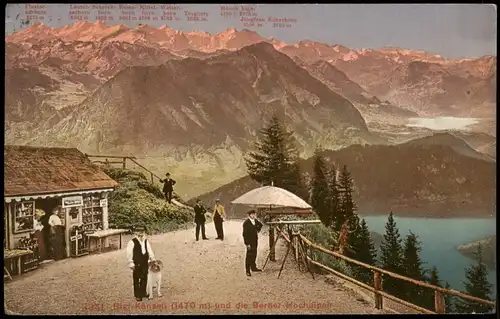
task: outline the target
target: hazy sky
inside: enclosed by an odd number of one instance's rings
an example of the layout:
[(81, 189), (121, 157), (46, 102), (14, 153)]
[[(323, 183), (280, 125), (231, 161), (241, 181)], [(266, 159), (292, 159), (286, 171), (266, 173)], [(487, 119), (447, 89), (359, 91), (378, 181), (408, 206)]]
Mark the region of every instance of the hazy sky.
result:
[[(295, 42), (306, 39), (333, 44), (339, 44), (354, 48), (377, 48), (389, 46), (423, 50), (451, 58), (474, 57), (485, 55), (496, 55), (496, 9), (495, 5), (470, 4), (341, 4), (263, 4), (254, 6), (256, 15), (267, 20), (268, 17), (285, 18), (296, 18), (297, 22), (287, 23), (291, 27), (279, 28), (273, 27), (273, 23), (267, 22), (261, 27), (246, 27), (266, 37), (273, 37), (286, 42)], [(184, 31), (200, 30), (215, 33), (221, 32), (230, 27), (238, 29), (245, 28), (239, 17), (225, 18), (221, 16), (221, 4), (180, 4), (181, 9), (177, 15), (182, 17), (181, 21), (150, 21), (141, 23), (156, 26), (166, 25)], [(68, 19), (69, 4), (48, 4), (46, 10), (45, 24), (57, 27), (74, 22)], [(21, 20), (25, 14), (23, 4), (8, 4), (6, 16), (6, 33), (21, 28)], [(186, 20), (184, 11), (208, 12), (207, 22), (194, 22)], [(130, 26), (136, 25), (139, 21), (119, 21), (120, 9), (112, 13), (114, 20), (111, 24), (121, 23)], [(89, 21), (95, 21), (98, 11), (93, 9)], [(161, 17), (161, 9), (157, 9), (155, 14)], [(141, 15), (137, 3), (136, 16)]]

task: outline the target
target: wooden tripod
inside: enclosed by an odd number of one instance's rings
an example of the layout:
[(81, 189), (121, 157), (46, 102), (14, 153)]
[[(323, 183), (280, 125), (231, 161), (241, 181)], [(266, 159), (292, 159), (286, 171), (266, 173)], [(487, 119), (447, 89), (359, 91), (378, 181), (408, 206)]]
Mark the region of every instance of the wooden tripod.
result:
[[(282, 262), (280, 270), (278, 274), (278, 278), (279, 278), (284, 268), (285, 263), (293, 244), (294, 238), (298, 238), (299, 234), (292, 231), (289, 224), (288, 229), (289, 241), (287, 241), (287, 250)], [(302, 259), (308, 270), (311, 274), (313, 279), (315, 279), (314, 275), (312, 271), (301, 242), (298, 239), (296, 249), (300, 251), (299, 255), (301, 255)], [(273, 244), (267, 257), (262, 269), (264, 269), (268, 262), (272, 251), (273, 251), (277, 242), (280, 237), (283, 237), (283, 232), (279, 231)], [(299, 269), (300, 271), (300, 264)]]

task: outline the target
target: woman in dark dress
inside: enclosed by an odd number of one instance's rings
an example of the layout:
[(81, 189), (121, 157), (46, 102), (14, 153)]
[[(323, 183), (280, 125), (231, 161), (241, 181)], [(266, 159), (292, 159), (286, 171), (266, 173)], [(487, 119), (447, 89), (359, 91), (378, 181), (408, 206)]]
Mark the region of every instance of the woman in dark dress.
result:
[(36, 238), (38, 245), (40, 262), (46, 259), (46, 250), (44, 236), (44, 230), (43, 232), (44, 227), (41, 221), (44, 218), (45, 214), (42, 210), (37, 210), (35, 215), (34, 232), (33, 237)]
[(45, 213), (43, 217), (41, 219), (41, 223), (43, 227), (42, 231), (42, 236), (44, 244), (44, 259), (48, 259), (50, 254), (50, 240), (49, 242), (50, 236), (50, 226), (48, 223), (49, 218), (49, 214)]

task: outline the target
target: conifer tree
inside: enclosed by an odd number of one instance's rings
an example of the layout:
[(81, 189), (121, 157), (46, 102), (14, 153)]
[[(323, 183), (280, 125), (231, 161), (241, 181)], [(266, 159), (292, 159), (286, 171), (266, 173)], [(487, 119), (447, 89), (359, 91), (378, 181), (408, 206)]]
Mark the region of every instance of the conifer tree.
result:
[(269, 185), (274, 184), (274, 186), (286, 189), (298, 195), (302, 193), (302, 189), (300, 171), (298, 163), (299, 158), (292, 132), (286, 130), (283, 124), (277, 116), (273, 116), (268, 125), (259, 131), (260, 137), (254, 144), (254, 150), (247, 155), (245, 159), (247, 170), (251, 178), (264, 185)]
[(337, 225), (334, 226), (335, 230), (339, 229), (339, 235), (343, 232), (342, 228), (344, 223), (347, 223), (346, 235), (347, 237), (347, 245), (344, 247), (346, 256), (354, 258), (355, 254), (354, 250), (357, 244), (360, 229), (359, 225), (360, 221), (357, 212), (357, 208), (353, 199), (353, 194), (354, 182), (348, 169), (347, 166), (344, 166), (339, 178), (339, 186), (341, 194), (337, 218)]
[[(455, 296), (449, 294), (445, 294), (444, 296), (445, 304), (445, 312), (448, 313), (456, 313), (455, 308)], [(450, 284), (447, 282), (445, 282), (444, 288), (447, 289), (451, 289)]]
[(321, 156), (319, 148), (315, 152), (314, 161), (313, 176), (311, 186), (311, 198), (310, 202), (312, 207), (317, 213), (320, 219), (325, 226), (330, 226), (331, 219), (331, 215), (329, 201), (329, 187), (326, 172), (326, 168), (324, 160), (325, 159)]
[[(425, 281), (425, 271), (422, 267), (422, 262), (420, 258), (421, 244), (416, 235), (410, 231), (410, 234), (406, 236), (403, 249), (402, 275), (421, 281)], [(424, 289), (411, 283), (406, 282), (402, 284), (405, 288), (407, 301), (417, 305), (426, 305), (426, 297)]]
[(340, 227), (345, 221), (350, 219), (354, 215), (356, 210), (356, 206), (353, 200), (353, 191), (354, 185), (353, 180), (349, 171), (345, 164), (339, 177), (339, 181), (338, 183), (339, 187), (340, 199), (336, 229), (340, 229)]
[[(356, 239), (354, 245), (354, 251), (355, 253), (353, 257), (355, 259), (366, 264), (375, 265), (376, 261), (376, 251), (375, 246), (370, 234), (366, 221), (362, 219), (359, 226), (359, 230), (356, 235)], [(359, 266), (354, 266), (353, 268), (356, 278), (362, 282), (369, 284), (373, 283), (373, 276), (372, 271), (363, 267)]]
[[(402, 246), (402, 240), (393, 217), (392, 211), (389, 215), (388, 220), (386, 224), (384, 237), (380, 247), (380, 263), (383, 269), (399, 274), (403, 273), (402, 265), (403, 261)], [(399, 297), (403, 297), (403, 286), (401, 280), (386, 276), (384, 276), (383, 287), (384, 291)]]
[[(475, 297), (491, 301), (490, 296), (492, 292), (492, 286), (488, 281), (488, 270), (483, 260), (483, 253), (481, 245), (479, 245), (476, 254), (477, 260), (477, 264), (470, 267), (465, 270), (466, 281), (464, 283), (466, 293)], [(466, 300), (462, 298), (457, 298), (456, 309), (458, 313), (487, 313), (493, 310), (493, 306), (482, 304), (472, 301)]]
[[(425, 290), (425, 300), (422, 306), (432, 311), (435, 311), (435, 290), (427, 288)], [(439, 277), (439, 273), (437, 267), (434, 266), (428, 271), (429, 275), (426, 281), (430, 284), (440, 287), (443, 287), (442, 283)], [(454, 300), (453, 296), (448, 294), (444, 294), (445, 304), (445, 313), (454, 313), (454, 303), (453, 305)], [(449, 289), (451, 288), (448, 282), (445, 282), (444, 288)]]
[(347, 248), (345, 252), (345, 256), (355, 259), (357, 259), (357, 249), (359, 245), (360, 229), (360, 220), (358, 215), (354, 211), (347, 221), (348, 225), (348, 233)]
[(338, 219), (339, 219), (338, 215), (340, 210), (339, 205), (340, 207), (340, 200), (339, 189), (337, 178), (337, 169), (335, 165), (332, 165), (329, 171), (328, 178), (329, 176), (329, 204), (331, 213), (330, 220), (331, 227), (335, 227), (338, 223)]

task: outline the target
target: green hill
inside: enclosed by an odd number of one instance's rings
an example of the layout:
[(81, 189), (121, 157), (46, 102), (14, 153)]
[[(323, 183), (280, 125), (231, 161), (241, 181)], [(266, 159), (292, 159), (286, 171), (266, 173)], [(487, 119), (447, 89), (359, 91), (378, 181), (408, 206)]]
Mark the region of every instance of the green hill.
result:
[[(191, 209), (182, 207), (167, 203), (161, 190), (157, 185), (150, 183), (142, 173), (130, 170), (115, 168), (106, 168), (105, 173), (120, 184), (111, 195), (109, 199), (109, 219), (110, 227), (125, 229), (130, 229), (134, 226), (146, 226), (151, 233), (161, 233), (188, 227), (194, 220), (194, 214)], [(180, 200), (177, 195), (173, 197)]]

